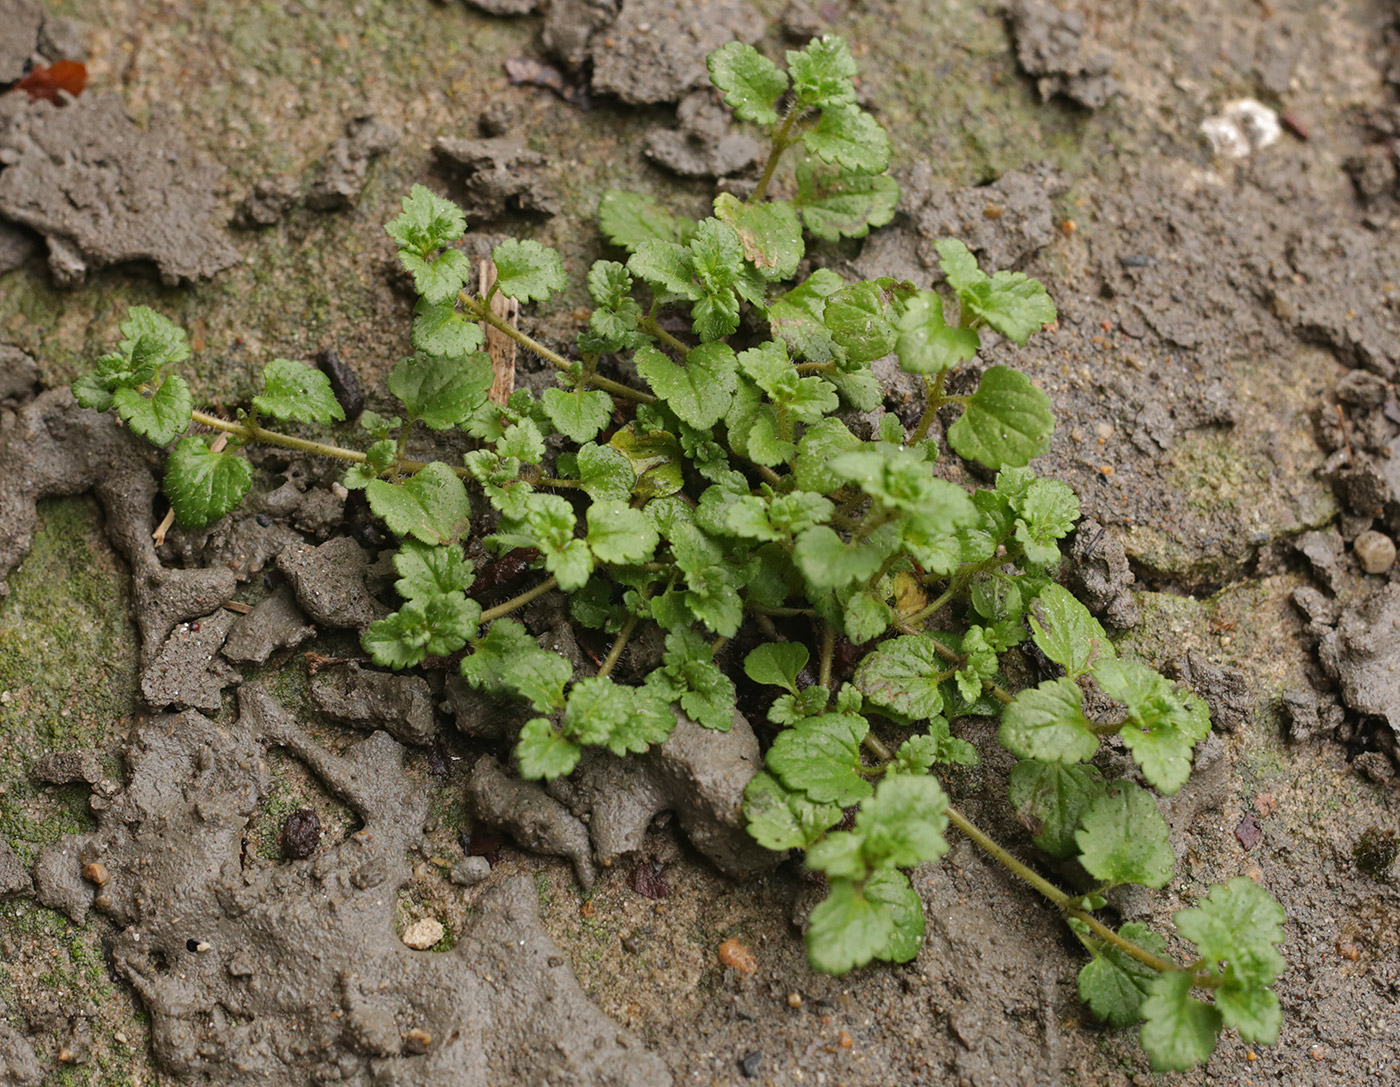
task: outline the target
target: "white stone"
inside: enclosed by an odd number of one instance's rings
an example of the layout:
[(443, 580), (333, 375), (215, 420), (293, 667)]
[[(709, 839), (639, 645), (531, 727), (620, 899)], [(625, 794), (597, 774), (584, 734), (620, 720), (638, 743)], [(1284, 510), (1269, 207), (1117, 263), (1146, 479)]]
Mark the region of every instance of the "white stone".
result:
[(427, 918), (411, 923), (405, 930), (401, 938), (403, 943), (408, 947), (415, 950), (427, 950), (436, 944), (443, 938), (445, 931), (443, 925), (435, 919)]

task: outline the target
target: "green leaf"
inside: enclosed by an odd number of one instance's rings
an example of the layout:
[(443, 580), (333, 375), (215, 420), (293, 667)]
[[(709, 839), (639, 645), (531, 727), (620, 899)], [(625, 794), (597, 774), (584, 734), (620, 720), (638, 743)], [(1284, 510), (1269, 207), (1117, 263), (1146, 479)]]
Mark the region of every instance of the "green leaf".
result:
[(836, 490), (841, 481), (832, 469), (832, 464), (840, 454), (859, 448), (862, 444), (839, 419), (829, 418), (808, 426), (797, 446), (797, 457), (792, 468), (798, 484), (803, 490), (824, 494)]
[(1019, 272), (999, 271), (992, 276), (959, 292), (964, 324), (985, 323), (1020, 346), (1024, 345), (1031, 335), (1057, 319), (1056, 308), (1041, 283)]
[(577, 764), (581, 754), (581, 748), (556, 731), (546, 718), (533, 718), (524, 725), (515, 752), (521, 775), (526, 780), (552, 780), (570, 773)]
[(800, 107), (825, 109), (829, 107), (854, 104), (856, 100), (855, 88), (852, 80), (858, 68), (845, 40), (834, 34), (811, 40), (802, 51), (788, 51), (786, 55), (795, 101)]
[(408, 418), (420, 420), (432, 430), (444, 430), (461, 424), (486, 401), (492, 382), (492, 370), (489, 358), (483, 352), (476, 352), (466, 358), (450, 359), (421, 354), (402, 359), (388, 375), (388, 389), (403, 402)]
[(797, 165), (798, 194), (793, 203), (800, 210), (804, 227), (816, 237), (828, 241), (836, 241), (843, 237), (856, 238), (866, 237), (870, 229), (886, 225), (893, 219), (900, 196), (899, 184), (887, 175), (844, 171), (821, 166), (808, 159)]
[(1109, 787), (1107, 794), (1092, 801), (1083, 814), (1080, 827), (1075, 836), (1081, 852), (1080, 862), (1091, 875), (1103, 883), (1135, 883), (1154, 888), (1162, 887), (1171, 877), (1176, 859), (1168, 839), (1168, 827), (1151, 794), (1131, 782), (1121, 781)]
[(695, 227), (694, 221), (675, 216), (667, 211), (651, 196), (608, 189), (604, 194), (599, 208), (600, 230), (615, 244), (635, 253), (646, 241), (655, 240), (679, 244), (685, 242)]
[(948, 326), (944, 320), (941, 297), (933, 291), (921, 291), (904, 303), (895, 322), (898, 336), (895, 349), (902, 369), (911, 373), (934, 374), (957, 366), (974, 358), (980, 346), (980, 340), (975, 330)]
[(1272, 1045), (1277, 1041), (1282, 1022), (1281, 1008), (1277, 996), (1267, 989), (1254, 987), (1238, 988), (1227, 985), (1215, 990), (1215, 1006), (1222, 1016), (1225, 1026), (1236, 1029), (1242, 1040)]
[(1154, 1071), (1186, 1071), (1209, 1058), (1214, 1050), (1217, 1036), (1222, 1026), (1222, 1017), (1217, 1009), (1191, 996), (1192, 976), (1186, 971), (1174, 971), (1160, 974), (1149, 983), (1147, 999), (1141, 1004), (1140, 1013), (1145, 1021), (1140, 1034), (1141, 1044)]
[(1042, 589), (1030, 606), (1029, 621), (1035, 643), (1048, 658), (1063, 667), (1070, 676), (1076, 678), (1089, 672), (1098, 660), (1114, 658), (1114, 648), (1102, 626), (1075, 597), (1060, 585), (1052, 583)]
[(246, 458), (227, 452), (211, 452), (202, 437), (186, 437), (179, 441), (167, 460), (164, 479), (164, 488), (179, 523), (186, 527), (200, 527), (218, 519), (238, 506), (252, 482), (252, 468)]
[(816, 125), (804, 132), (803, 139), (809, 152), (825, 162), (836, 164), (849, 170), (878, 175), (888, 168), (890, 160), (890, 144), (888, 134), (873, 117), (854, 106), (834, 106), (824, 109)]
[(134, 433), (144, 437), (154, 445), (164, 447), (186, 430), (190, 422), (193, 403), (191, 391), (185, 379), (177, 374), (170, 374), (153, 394), (146, 395), (132, 387), (120, 387), (113, 392), (113, 399), (118, 415)]
[(118, 354), (110, 354), (99, 358), (96, 369), (76, 377), (69, 387), (80, 407), (103, 412), (110, 410), (113, 406), (113, 391), (124, 386), (139, 384), (130, 368), (129, 360)]
[[(1081, 969), (1078, 979), (1079, 995), (1096, 1017), (1118, 1027), (1130, 1026), (1142, 1019), (1141, 1006), (1159, 972), (1109, 944), (1105, 944), (1094, 958)], [(1167, 957), (1168, 951), (1165, 940), (1145, 925), (1137, 922), (1128, 922), (1121, 927), (1118, 934), (1141, 948), (1161, 957)]]
[(798, 676), (810, 659), (810, 653), (806, 646), (797, 642), (775, 642), (762, 644), (749, 652), (744, 661), (744, 670), (747, 677), (755, 683), (778, 686), (796, 695)]
[[(1178, 911), (1173, 917), (1179, 934), (1195, 943), (1211, 972), (1223, 977), (1228, 988), (1263, 987), (1272, 984), (1285, 967), (1285, 961), (1275, 947), (1284, 941), (1282, 926), (1285, 916), (1283, 909), (1265, 890), (1246, 877), (1238, 876), (1212, 890), (1197, 907)], [(1237, 1026), (1229, 1021), (1230, 1013), (1226, 1011), (1227, 1025)]]
[(519, 621), (512, 619), (500, 619), (493, 622), (485, 637), (476, 643), (472, 653), (461, 661), (460, 672), (472, 687), (483, 691), (494, 698), (505, 698), (511, 691), (502, 678), (507, 664), (524, 656), (548, 653), (536, 644)]
[(796, 212), (791, 204), (779, 201), (751, 205), (743, 203), (731, 194), (721, 193), (714, 200), (714, 216), (732, 227), (738, 235), (745, 259), (750, 261), (763, 279), (772, 282), (791, 278), (796, 272), (804, 252), (801, 229)]
[(1021, 516), (1017, 521), (1015, 535), (1027, 559), (1032, 563), (1047, 564), (1057, 563), (1061, 557), (1057, 542), (1071, 531), (1079, 514), (1079, 500), (1069, 486), (1059, 481), (1037, 479), (1031, 483), (1025, 494), (1015, 505)]
[(613, 402), (610, 396), (601, 390), (583, 390), (568, 391), (558, 388), (545, 389), (541, 398), (543, 410), (557, 430), (579, 444), (592, 441), (607, 424), (613, 412)]
[(628, 301), (632, 285), (632, 278), (623, 264), (614, 261), (600, 260), (593, 263), (586, 277), (586, 286), (595, 305), (604, 309), (616, 311)]
[(890, 607), (876, 594), (865, 590), (852, 595), (844, 604), (843, 631), (854, 644), (861, 645), (881, 636), (888, 630), (891, 619)]
[(523, 302), (548, 300), (552, 293), (562, 290), (568, 285), (562, 259), (558, 252), (535, 241), (510, 238), (495, 246), (493, 257), (497, 272), (497, 288), (499, 293)]
[(914, 720), (935, 717), (944, 707), (939, 685), (948, 666), (936, 653), (926, 637), (909, 635), (892, 639), (864, 658), (856, 670), (853, 681), (865, 698), (875, 705), (890, 709), (903, 716)]
[(481, 606), (458, 590), (406, 602), (400, 610), (383, 619), (371, 623), (360, 641), (378, 665), (400, 670), (419, 664), (428, 656), (447, 656), (461, 649), (477, 631), (481, 612)]
[(828, 897), (812, 911), (806, 936), (809, 962), (813, 969), (823, 973), (839, 975), (870, 961), (890, 944), (895, 934), (894, 916), (886, 901), (874, 901), (848, 880), (832, 880)]
[(411, 536), (426, 544), (445, 545), (465, 536), (469, 526), (470, 502), (462, 481), (445, 463), (433, 462), (402, 483), (394, 484), (377, 478), (366, 485), (366, 496), (375, 515), (383, 518), (391, 531), (400, 536)]
[(862, 804), (856, 819), (853, 833), (860, 838), (862, 855), (872, 869), (896, 867), (906, 868), (937, 859), (947, 851), (948, 844), (944, 836), (947, 824), (947, 797), (936, 779), (929, 776), (895, 775), (884, 779), (873, 796)]
[(895, 869), (887, 869), (875, 873), (865, 884), (865, 894), (870, 901), (885, 908), (892, 918), (894, 929), (887, 943), (875, 956), (882, 961), (898, 963), (912, 961), (921, 949), (925, 933), (925, 925), (922, 902), (912, 887), (906, 874)]
[(787, 789), (775, 776), (761, 772), (751, 779), (744, 793), (744, 811), (750, 835), (761, 845), (770, 850), (780, 851), (795, 848), (804, 849), (813, 844), (831, 827), (842, 820), (844, 812), (840, 805), (819, 803), (810, 799), (804, 792)]
[(563, 732), (566, 737), (580, 744), (605, 745), (613, 732), (625, 726), (633, 707), (630, 689), (617, 686), (611, 678), (602, 676), (581, 679), (574, 684), (568, 696), (563, 723)]
[[(608, 445), (623, 454), (630, 464), (634, 479), (630, 491), (643, 498), (657, 498), (676, 493), (683, 485), (683, 453), (677, 439), (671, 434), (664, 431), (651, 431), (639, 436), (635, 424), (615, 432)], [(581, 471), (585, 470), (582, 453), (580, 459)]]
[(565, 707), (564, 685), (572, 679), (573, 668), (569, 661), (558, 653), (543, 650), (531, 643), (530, 649), (507, 658), (500, 663), (500, 684), (527, 701), (540, 713), (550, 713)]
[(474, 568), (472, 563), (464, 558), (460, 546), (436, 547), (410, 539), (403, 541), (393, 561), (400, 577), (394, 586), (400, 597), (406, 600), (423, 600), (457, 591), (464, 591), (470, 588), (474, 579)]
[(817, 717), (807, 718), (778, 734), (767, 756), (767, 767), (789, 788), (802, 790), (814, 801), (849, 806), (868, 798), (873, 791), (869, 782), (858, 772), (860, 745), (869, 729), (865, 718), (852, 714), (829, 713)]
[(456, 309), (455, 299), (437, 305), (421, 297), (415, 305), (415, 314), (412, 326), (412, 345), (416, 351), (444, 358), (459, 359), (481, 348), (485, 339), (480, 324), (466, 317)]
[(725, 416), (736, 384), (736, 355), (726, 344), (715, 342), (700, 345), (688, 352), (684, 365), (677, 364), (652, 346), (643, 346), (636, 351), (634, 359), (638, 372), (648, 383), (654, 392), (685, 422), (697, 428), (708, 429)]
[(628, 695), (631, 708), (625, 719), (613, 731), (606, 744), (615, 756), (623, 757), (629, 753), (640, 753), (655, 745), (664, 743), (675, 729), (678, 720), (666, 700), (645, 688), (623, 688)]
[(1074, 679), (1062, 677), (1019, 692), (1004, 711), (998, 738), (1002, 745), (1018, 757), (1068, 763), (1089, 761), (1097, 751), (1099, 740), (1083, 710), (1082, 690)]
[(897, 334), (890, 320), (889, 309), (882, 286), (872, 281), (864, 281), (840, 289), (827, 298), (822, 321), (851, 365), (869, 363), (890, 353), (896, 346)]
[(989, 278), (981, 271), (975, 258), (964, 243), (956, 239), (943, 239), (934, 243), (934, 247), (940, 258), (940, 265), (950, 287), (961, 296), (967, 290)]
[(818, 269), (796, 287), (769, 300), (767, 304), (767, 314), (772, 335), (785, 341), (793, 354), (820, 363), (844, 361), (844, 354), (822, 321), (827, 298), (844, 286), (844, 281), (838, 274), (827, 269)]
[(1193, 746), (1210, 732), (1210, 718), (1204, 704), (1191, 695), (1182, 694), (1163, 676), (1140, 662), (1128, 660), (1104, 659), (1094, 664), (1093, 675), (1103, 692), (1128, 706), (1128, 718), (1118, 733), (1141, 768), (1148, 782), (1165, 795), (1173, 795), (1190, 776)]
[(625, 500), (629, 496), (636, 481), (636, 475), (627, 456), (610, 445), (600, 446), (590, 442), (579, 449), (577, 459), (582, 489), (594, 500), (609, 498)]
[(644, 514), (618, 500), (602, 499), (591, 504), (587, 511), (587, 544), (600, 561), (617, 564), (645, 562), (649, 560), (659, 541), (658, 533)]
[(328, 425), (345, 419), (344, 411), (334, 395), (327, 375), (302, 363), (278, 357), (264, 368), (264, 393), (253, 398), (253, 405), (258, 411), (282, 420)]
[(128, 309), (126, 320), (118, 326), (123, 338), (118, 348), (128, 359), (137, 384), (147, 381), (162, 367), (185, 361), (190, 354), (185, 331), (158, 312), (146, 306), (133, 306)]
[(504, 458), (515, 458), (526, 464), (535, 465), (541, 462), (545, 449), (544, 440), (533, 420), (526, 417), (507, 427), (497, 445), (497, 453)]
[(1021, 823), (1031, 831), (1035, 845), (1053, 857), (1068, 858), (1079, 852), (1074, 834), (1084, 812), (1091, 803), (1107, 793), (1101, 772), (1095, 766), (1054, 761), (1026, 760), (1017, 763), (1011, 770), (1008, 789), (1009, 799)]
[(966, 403), (963, 414), (948, 430), (949, 443), (959, 455), (990, 467), (1023, 466), (1047, 449), (1055, 423), (1049, 398), (1019, 371), (998, 365), (990, 368), (983, 374), (977, 390)]
[(735, 709), (735, 689), (733, 683), (713, 662), (714, 647), (697, 632), (685, 626), (667, 633), (663, 667), (648, 674), (646, 686), (666, 703), (678, 701), (686, 714), (704, 727), (716, 731), (728, 731), (732, 728)]
[(401, 203), (402, 213), (386, 225), (386, 232), (400, 247), (425, 255), (435, 249), (457, 240), (466, 232), (465, 214), (456, 204), (437, 195), (421, 185), (415, 184)]
[(723, 93), (724, 99), (738, 119), (764, 125), (775, 125), (779, 119), (775, 107), (777, 100), (788, 89), (788, 76), (773, 63), (748, 44), (736, 41), (727, 43), (707, 56), (706, 63), (711, 82)]
[(405, 269), (413, 275), (417, 292), (432, 304), (440, 305), (452, 302), (472, 274), (470, 262), (461, 251), (453, 249), (445, 250), (432, 261), (408, 249), (400, 249), (399, 255), (400, 260)]
[(810, 584), (818, 588), (839, 589), (853, 582), (867, 579), (879, 570), (885, 557), (879, 549), (867, 543), (848, 545), (828, 526), (816, 526), (806, 530), (798, 537), (794, 552), (794, 561)]

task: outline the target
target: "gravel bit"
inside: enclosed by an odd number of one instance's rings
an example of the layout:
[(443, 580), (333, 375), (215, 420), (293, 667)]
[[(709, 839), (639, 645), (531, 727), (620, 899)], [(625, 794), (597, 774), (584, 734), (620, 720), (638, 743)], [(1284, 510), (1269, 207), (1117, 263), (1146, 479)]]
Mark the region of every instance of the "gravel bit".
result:
[(321, 824), (315, 812), (305, 807), (290, 814), (284, 822), (280, 836), (280, 844), (284, 855), (291, 859), (299, 860), (308, 858), (316, 852), (321, 836)]

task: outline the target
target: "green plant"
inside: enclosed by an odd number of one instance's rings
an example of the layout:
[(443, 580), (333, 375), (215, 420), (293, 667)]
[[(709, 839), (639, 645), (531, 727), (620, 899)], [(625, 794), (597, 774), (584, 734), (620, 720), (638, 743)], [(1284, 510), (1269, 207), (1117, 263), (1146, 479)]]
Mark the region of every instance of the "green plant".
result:
[[(1053, 579), (1079, 510), (1073, 490), (1026, 467), (1047, 446), (1054, 422), (1048, 398), (1017, 370), (992, 365), (966, 395), (948, 392), (947, 376), (976, 357), (984, 328), (1022, 345), (1057, 313), (1041, 284), (1017, 272), (985, 273), (961, 242), (938, 241), (945, 293), (888, 278), (851, 283), (820, 267), (786, 290), (808, 252), (803, 232), (825, 242), (857, 237), (891, 219), (898, 199), (884, 130), (857, 106), (847, 45), (831, 37), (789, 54), (786, 72), (747, 45), (729, 44), (709, 57), (710, 76), (740, 119), (767, 127), (772, 149), (752, 194), (716, 196), (713, 216), (697, 222), (672, 215), (647, 197), (610, 191), (601, 202), (601, 229), (629, 258), (595, 262), (585, 279), (594, 307), (571, 356), (553, 350), (495, 315), (493, 295), (541, 303), (567, 285), (560, 256), (534, 241), (507, 240), (495, 249), (496, 283), (481, 296), (462, 252), (463, 213), (417, 185), (388, 229), (418, 290), (409, 356), (387, 378), (402, 416), (363, 415), (363, 452), (266, 429), (263, 419), (323, 424), (342, 417), (325, 377), (296, 362), (273, 360), (249, 409), (232, 422), (193, 410), (189, 385), (172, 369), (188, 355), (182, 332), (150, 310), (133, 309), (118, 350), (73, 385), (83, 405), (110, 410), (160, 447), (179, 439), (166, 463), (166, 492), (181, 523), (200, 525), (234, 508), (253, 477), (239, 446), (259, 441), (354, 462), (344, 478), (398, 537), (399, 611), (369, 626), (362, 644), (379, 665), (404, 669), (464, 651), (460, 671), (473, 686), (534, 708), (514, 747), (521, 775), (543, 780), (570, 773), (590, 745), (624, 756), (666, 740), (680, 710), (708, 729), (731, 728), (737, 687), (721, 663), (742, 648), (745, 680), (773, 694), (768, 717), (779, 729), (745, 801), (752, 836), (773, 851), (799, 850), (830, 885), (807, 930), (811, 965), (829, 973), (916, 956), (924, 933), (922, 906), (904, 871), (943, 855), (949, 822), (1054, 904), (1089, 953), (1079, 990), (1094, 1014), (1120, 1026), (1143, 1020), (1142, 1043), (1156, 1069), (1185, 1068), (1209, 1055), (1224, 1025), (1252, 1041), (1273, 1041), (1281, 1015), (1269, 987), (1283, 967), (1279, 907), (1248, 879), (1235, 879), (1175, 916), (1177, 931), (1197, 948), (1184, 966), (1169, 957), (1166, 939), (1135, 922), (1115, 931), (1094, 915), (1116, 885), (1164, 886), (1175, 862), (1154, 796), (1131, 780), (1107, 781), (1092, 763), (1104, 736), (1117, 736), (1154, 789), (1170, 795), (1188, 779), (1194, 746), (1211, 728), (1204, 705), (1141, 662), (1119, 657), (1098, 621)], [(948, 723), (961, 715), (1000, 716), (999, 741), (1016, 756), (1009, 798), (1039, 849), (1081, 890), (1068, 894), (990, 839), (950, 803), (934, 770), (979, 759)], [(511, 613), (554, 587), (568, 593), (575, 622), (613, 635), (612, 649), (592, 676), (537, 645)], [(470, 597), (476, 574), (463, 551), (475, 492), (484, 500), (488, 547), (529, 559), (546, 577), (530, 589), (487, 609)], [(558, 367), (559, 387), (494, 403), (483, 325)], [(882, 393), (869, 364), (890, 354), (926, 384), (926, 409), (911, 430), (888, 414), (853, 430), (851, 413), (879, 409)], [(663, 662), (635, 686), (611, 678), (629, 639), (647, 622), (666, 631)], [(958, 415), (945, 431), (951, 451), (996, 472), (993, 486), (969, 490), (940, 476), (933, 425), (944, 410)], [(463, 430), (478, 441), (459, 466), (407, 456), (418, 430)], [(1002, 663), (1029, 640), (1064, 674), (1010, 694)], [(227, 451), (183, 434), (191, 420), (226, 433)], [(790, 150), (797, 153), (784, 200), (766, 199)]]

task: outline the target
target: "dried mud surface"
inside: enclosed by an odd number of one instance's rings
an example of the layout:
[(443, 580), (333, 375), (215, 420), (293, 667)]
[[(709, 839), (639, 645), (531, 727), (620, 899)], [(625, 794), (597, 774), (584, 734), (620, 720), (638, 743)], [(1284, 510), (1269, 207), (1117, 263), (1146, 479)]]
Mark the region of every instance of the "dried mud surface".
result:
[[(1372, 533), (1400, 534), (1397, 268), (1400, 25), (1388, 3), (914, 3), (667, 4), (609, 0), (503, 3), (313, 3), (261, 6), (104, 1), (5, 5), (31, 54), (83, 50), (92, 89), (62, 111), (0, 98), (1, 159), (0, 190), (58, 195), (43, 170), (97, 160), (73, 145), (98, 114), (160, 142), (148, 171), (108, 174), (94, 208), (133, 177), (175, 176), (192, 202), (167, 235), (93, 234), (79, 210), (19, 215), (0, 298), (0, 1084), (290, 1083), (851, 1084), (1393, 1083), (1400, 1078), (1400, 872), (1382, 857), (1397, 827), (1397, 567), (1375, 565)], [(1151, 1077), (1132, 1037), (1089, 1022), (1073, 990), (1078, 958), (1052, 912), (962, 841), (942, 864), (915, 872), (930, 931), (917, 961), (830, 980), (807, 969), (796, 924), (817, 893), (791, 865), (765, 870), (735, 836), (734, 796), (757, 753), (753, 731), (736, 730), (721, 751), (656, 752), (634, 771), (599, 759), (565, 787), (520, 789), (485, 755), (505, 716), (438, 675), (392, 683), (356, 665), (355, 632), (385, 609), (384, 538), (323, 466), (263, 455), (247, 512), (154, 546), (158, 463), (107, 418), (79, 411), (60, 386), (108, 343), (126, 304), (154, 304), (191, 327), (197, 389), (235, 405), (267, 357), (334, 350), (379, 403), (382, 374), (405, 349), (409, 301), (397, 288), (382, 223), (412, 180), (470, 202), (481, 233), (520, 232), (560, 247), (576, 282), (600, 245), (589, 224), (603, 187), (646, 188), (691, 214), (704, 209), (709, 177), (751, 170), (752, 147), (713, 117), (700, 58), (736, 34), (773, 50), (828, 30), (850, 37), (862, 62), (862, 97), (890, 125), (904, 198), (893, 226), (819, 257), (849, 271), (937, 281), (930, 240), (955, 232), (991, 263), (1043, 277), (1060, 308), (1060, 325), (1014, 357), (1054, 399), (1060, 426), (1040, 469), (1073, 482), (1091, 521), (1073, 544), (1070, 577), (1131, 651), (1176, 672), (1209, 701), (1217, 728), (1188, 787), (1167, 807), (1179, 873), (1162, 895), (1120, 897), (1116, 909), (1169, 931), (1169, 914), (1237, 873), (1262, 881), (1289, 912), (1280, 1043), (1256, 1050), (1227, 1035), (1209, 1065), (1185, 1076)], [(989, 755), (947, 782), (960, 807), (1000, 838), (1026, 844), (1003, 795), (1008, 764), (982, 722), (955, 724)], [(1238, 160), (1211, 154), (1199, 125), (1244, 96), (1284, 114), (1280, 139)], [(586, 659), (547, 600), (524, 617), (540, 641)], [(578, 291), (529, 319), (548, 342), (571, 336)], [(307, 857), (283, 838), (289, 816), (322, 828)], [(918, 413), (909, 385), (890, 380), (885, 410)], [(439, 924), (431, 950), (412, 950), (402, 938), (418, 921)], [(753, 952), (752, 973), (716, 957), (731, 937)], [(1010, 360), (1013, 350), (990, 343), (982, 363)]]

